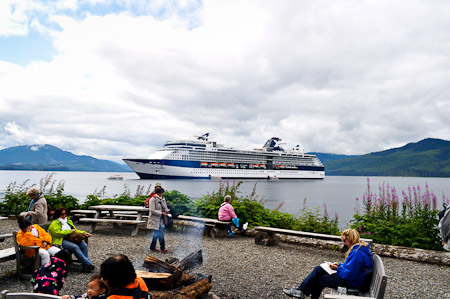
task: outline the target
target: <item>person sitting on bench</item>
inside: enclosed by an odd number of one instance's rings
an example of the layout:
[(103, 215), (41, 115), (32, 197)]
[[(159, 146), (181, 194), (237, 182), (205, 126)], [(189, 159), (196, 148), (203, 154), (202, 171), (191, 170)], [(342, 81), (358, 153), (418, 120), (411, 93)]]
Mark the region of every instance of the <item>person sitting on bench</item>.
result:
[(312, 299), (318, 299), (322, 291), (325, 287), (334, 288), (343, 287), (356, 289), (363, 288), (370, 283), (371, 274), (373, 270), (372, 259), (372, 255), (369, 244), (360, 241), (360, 234), (354, 229), (347, 229), (341, 234), (341, 239), (348, 248), (344, 263), (335, 264), (331, 264), (330, 268), (338, 272), (329, 275), (321, 266), (317, 266), (299, 286), (288, 289), (283, 289), (284, 293), (289, 296), (299, 298), (306, 298), (310, 295)]
[[(218, 220), (223, 221), (231, 221), (238, 229), (242, 230), (240, 227), (239, 223), (239, 219), (236, 214), (232, 205), (231, 206), (232, 199), (230, 195), (226, 195), (224, 198), (224, 201), (219, 209), (218, 214)], [(232, 237), (234, 236), (230, 225), (228, 225), (227, 230), (228, 234)], [(245, 229), (248, 223), (244, 224), (243, 228), (245, 231)]]
[[(32, 224), (28, 218), (19, 217), (18, 222), (20, 229), (16, 236), (16, 240), (19, 245), (24, 247), (36, 245), (41, 247), (39, 249), (40, 264), (44, 265), (50, 262), (50, 257), (53, 256), (61, 250), (57, 247), (52, 245), (52, 238), (50, 234), (49, 234), (37, 224)], [(25, 253), (28, 257), (32, 257), (35, 251), (31, 249), (26, 249)]]

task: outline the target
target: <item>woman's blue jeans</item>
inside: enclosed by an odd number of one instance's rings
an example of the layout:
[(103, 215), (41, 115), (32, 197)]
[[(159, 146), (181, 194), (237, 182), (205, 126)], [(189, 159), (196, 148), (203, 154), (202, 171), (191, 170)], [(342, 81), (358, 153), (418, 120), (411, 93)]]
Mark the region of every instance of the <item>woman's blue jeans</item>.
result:
[(160, 230), (154, 230), (153, 238), (150, 247), (150, 249), (155, 249), (157, 241), (158, 239), (160, 244), (160, 249), (163, 250), (165, 249), (165, 243), (164, 236), (162, 228), (158, 229)]
[(340, 286), (349, 288), (350, 287), (345, 280), (339, 277), (337, 273), (330, 275), (324, 270), (320, 266), (316, 266), (314, 269), (301, 284), (298, 288), (306, 295), (311, 295), (311, 299), (318, 299), (322, 291), (325, 287), (336, 288)]
[(83, 268), (85, 268), (92, 264), (92, 262), (88, 257), (88, 245), (83, 241), (82, 241), (78, 243), (74, 243), (63, 239), (62, 244), (63, 249), (67, 249), (75, 255), (77, 259), (81, 262)]

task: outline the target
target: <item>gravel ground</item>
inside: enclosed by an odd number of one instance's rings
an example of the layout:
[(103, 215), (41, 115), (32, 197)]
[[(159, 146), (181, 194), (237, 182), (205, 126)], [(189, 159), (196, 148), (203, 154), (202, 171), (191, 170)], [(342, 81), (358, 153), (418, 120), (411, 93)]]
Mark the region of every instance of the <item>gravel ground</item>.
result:
[[(153, 255), (162, 260), (171, 257), (182, 258), (202, 248), (204, 261), (202, 266), (192, 272), (212, 275), (212, 292), (222, 299), (229, 298), (289, 298), (282, 293), (283, 288), (297, 285), (309, 274), (313, 267), (324, 261), (343, 261), (344, 254), (328, 250), (284, 243), (274, 247), (255, 246), (253, 238), (237, 235), (233, 238), (215, 239), (203, 237), (199, 229), (185, 227), (181, 229), (165, 232), (166, 245), (169, 250), (167, 254), (157, 253)], [(385, 298), (450, 298), (450, 271), (448, 267), (382, 257), (388, 278)], [(110, 226), (99, 226), (89, 241), (89, 256), (98, 269), (102, 261), (110, 255), (118, 253), (126, 254), (134, 263), (138, 269), (150, 245), (151, 235), (145, 230), (140, 230), (137, 236), (130, 237), (131, 228), (125, 227), (114, 229)], [(15, 261), (0, 263), (0, 290), (8, 289), (13, 292), (22, 291), (31, 291), (31, 284), (27, 281), (19, 281), (15, 275)], [(63, 294), (81, 294), (86, 292), (88, 280), (91, 274), (81, 273), (81, 267), (75, 264), (71, 266), (66, 283), (61, 292)], [(11, 220), (1, 221), (0, 234), (16, 230), (16, 222)], [(12, 246), (11, 239), (0, 244), (0, 249)], [(81, 229), (87, 229), (87, 226), (77, 225)]]

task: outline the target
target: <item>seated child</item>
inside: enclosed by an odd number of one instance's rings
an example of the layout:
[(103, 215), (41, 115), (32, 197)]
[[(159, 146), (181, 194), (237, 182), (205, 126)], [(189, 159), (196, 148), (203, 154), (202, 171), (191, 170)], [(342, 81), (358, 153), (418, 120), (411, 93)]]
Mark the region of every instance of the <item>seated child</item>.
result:
[(33, 293), (41, 293), (59, 296), (59, 291), (62, 288), (65, 281), (65, 277), (67, 276), (67, 267), (71, 264), (72, 260), (71, 253), (66, 250), (61, 250), (53, 256), (47, 264), (43, 265), (37, 270), (34, 273), (30, 281), (33, 286)]
[[(18, 222), (20, 229), (16, 236), (17, 243), (22, 246), (31, 246), (36, 245), (40, 246), (39, 251), (40, 260), (42, 265), (46, 264), (50, 261), (50, 257), (54, 255), (61, 250), (57, 247), (51, 245), (52, 241), (52, 237), (43, 229), (37, 224), (33, 224), (26, 218), (19, 218)], [(25, 252), (28, 257), (32, 257), (34, 254), (34, 250), (30, 249), (26, 249)]]
[(104, 282), (101, 278), (100, 274), (94, 274), (91, 278), (88, 284), (88, 292), (82, 295), (66, 295), (62, 296), (62, 299), (76, 299), (80, 298), (85, 299), (87, 298), (92, 299), (102, 299), (106, 298), (106, 294), (108, 290), (107, 287)]

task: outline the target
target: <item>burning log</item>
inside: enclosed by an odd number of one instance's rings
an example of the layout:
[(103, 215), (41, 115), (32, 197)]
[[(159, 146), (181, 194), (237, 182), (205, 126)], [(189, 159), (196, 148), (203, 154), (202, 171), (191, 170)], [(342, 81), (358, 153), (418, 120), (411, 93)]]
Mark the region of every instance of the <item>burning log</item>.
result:
[[(195, 268), (201, 265), (203, 260), (201, 250), (189, 255), (175, 265), (168, 263), (170, 262), (178, 262), (174, 259), (168, 259), (167, 262), (162, 261), (150, 255), (147, 255), (142, 266), (148, 269), (151, 272), (136, 270), (137, 276), (143, 278), (147, 285), (153, 298), (163, 299), (170, 298), (186, 299), (195, 298), (203, 294), (208, 293), (212, 287), (211, 282), (211, 276), (207, 276), (202, 274), (191, 275), (186, 272), (185, 271)], [(175, 288), (179, 288), (183, 287), (178, 290), (174, 290)]]
[(202, 252), (202, 250), (199, 250), (198, 252), (192, 253), (186, 257), (177, 264), (176, 265), (180, 270), (184, 271), (193, 269), (201, 265), (203, 261)]
[(208, 279), (203, 279), (194, 283), (183, 288), (176, 292), (169, 292), (153, 291), (149, 291), (153, 299), (194, 299), (203, 294), (207, 293), (211, 290), (212, 286)]
[[(182, 272), (179, 268), (155, 258), (151, 255), (147, 255), (144, 261), (143, 266), (149, 270), (149, 272), (143, 271), (139, 271), (140, 276), (144, 279), (148, 287), (155, 289), (165, 289), (170, 288), (173, 282), (178, 280), (182, 274)], [(160, 275), (164, 273), (166, 275)]]

